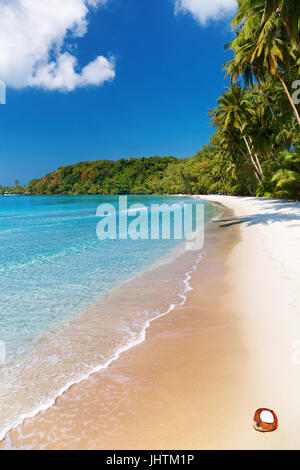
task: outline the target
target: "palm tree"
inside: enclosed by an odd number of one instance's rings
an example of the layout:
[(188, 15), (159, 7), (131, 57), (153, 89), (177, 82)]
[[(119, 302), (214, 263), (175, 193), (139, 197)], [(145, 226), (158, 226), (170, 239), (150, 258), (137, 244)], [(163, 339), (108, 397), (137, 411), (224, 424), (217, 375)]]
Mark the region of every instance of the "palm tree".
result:
[[(241, 51), (236, 51), (242, 55), (240, 60), (248, 62), (250, 66), (258, 61), (262, 64), (257, 71), (257, 76), (267, 73), (272, 76), (276, 74), (287, 96), (296, 117), (297, 121), (300, 127), (300, 116), (290, 94), (283, 75), (284, 66), (291, 55), (294, 60), (296, 59), (295, 48), (289, 40), (289, 37), (294, 38), (295, 34), (291, 28), (290, 37), (283, 23), (291, 19), (287, 12), (294, 12), (297, 19), (297, 29), (299, 18), (299, 8), (294, 1), (294, 9), (286, 7), (286, 0), (239, 0), (239, 9), (237, 14), (232, 23), (233, 27), (240, 27), (239, 34), (243, 38), (239, 41), (244, 43)], [(274, 5), (279, 2), (282, 10), (275, 9)], [(280, 15), (281, 10), (285, 14)]]
[(244, 142), (251, 162), (253, 166), (254, 174), (259, 182), (264, 176), (260, 161), (257, 155), (253, 150), (253, 143), (252, 138), (246, 135), (245, 132), (247, 122), (250, 118), (252, 111), (247, 95), (241, 88), (240, 84), (234, 85), (230, 88), (227, 88), (227, 92), (222, 95), (219, 99), (217, 109), (210, 114), (215, 124), (222, 128), (223, 132), (227, 131), (230, 133), (237, 129), (238, 129)]
[[(254, 83), (253, 77), (254, 77), (267, 103), (274, 120), (277, 120), (275, 113), (265, 92), (263, 84), (259, 76), (263, 76), (263, 69), (262, 65), (257, 63), (257, 61), (251, 63), (251, 45), (249, 40), (245, 40), (242, 34), (239, 34), (235, 40), (225, 46), (225, 49), (231, 48), (234, 52), (234, 58), (229, 61), (224, 65), (224, 69), (227, 70), (225, 77), (231, 76), (231, 83), (235, 83), (239, 76), (242, 77), (246, 87), (251, 86), (253, 89)], [(265, 81), (265, 77), (263, 77), (263, 81)], [(258, 74), (257, 70), (261, 72)]]
[(233, 29), (245, 24), (247, 29), (252, 29), (257, 17), (259, 18), (261, 24), (266, 23), (272, 18), (276, 18), (278, 30), (285, 29), (290, 40), (293, 41), (298, 50), (300, 50), (299, 29), (300, 5), (299, 0), (237, 0), (239, 5), (238, 11), (232, 22)]
[(299, 29), (300, 5), (299, 0), (266, 0), (265, 5), (264, 18), (267, 19), (275, 12), (279, 20), (279, 25), (283, 27), (286, 31), (289, 38), (295, 45), (300, 52)]

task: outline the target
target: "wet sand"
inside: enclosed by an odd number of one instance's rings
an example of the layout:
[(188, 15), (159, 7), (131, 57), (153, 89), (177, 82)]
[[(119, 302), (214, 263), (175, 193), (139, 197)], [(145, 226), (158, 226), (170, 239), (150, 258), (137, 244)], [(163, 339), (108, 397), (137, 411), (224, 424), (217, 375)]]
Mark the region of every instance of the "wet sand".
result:
[[(193, 289), (188, 295), (186, 304), (152, 323), (144, 342), (126, 352), (105, 370), (74, 386), (58, 399), (53, 407), (31, 419), (27, 419), (23, 425), (12, 431), (4, 444), (6, 448), (63, 449), (226, 449), (244, 448), (257, 449), (299, 448), (300, 422), (298, 418), (300, 407), (295, 408), (299, 394), (299, 367), (291, 361), (292, 348), (290, 335), (286, 331), (282, 307), (285, 306), (286, 319), (288, 323), (288, 300), (283, 293), (281, 278), (268, 264), (269, 255), (261, 244), (261, 239), (252, 229), (249, 233), (239, 224), (225, 222), (233, 219), (233, 213), (226, 209), (221, 222), (215, 222), (204, 257), (190, 283)], [(270, 407), (279, 415), (279, 429), (273, 433), (263, 434), (253, 430), (252, 421), (255, 410), (261, 407)]]

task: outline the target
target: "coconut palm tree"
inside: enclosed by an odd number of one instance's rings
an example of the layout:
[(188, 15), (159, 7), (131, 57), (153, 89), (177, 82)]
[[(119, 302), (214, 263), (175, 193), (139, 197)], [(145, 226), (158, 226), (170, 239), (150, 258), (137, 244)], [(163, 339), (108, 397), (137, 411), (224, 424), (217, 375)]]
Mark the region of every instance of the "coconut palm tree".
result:
[[(253, 76), (256, 81), (267, 103), (274, 120), (276, 121), (277, 119), (272, 106), (265, 92), (263, 84), (266, 78), (263, 74), (264, 68), (260, 62), (258, 61), (251, 62), (252, 48), (249, 40), (245, 40), (242, 34), (239, 34), (235, 40), (225, 46), (225, 49), (231, 48), (234, 52), (234, 58), (227, 62), (224, 66), (224, 68), (227, 72), (225, 78), (229, 76), (231, 77), (231, 83), (235, 83), (239, 75), (243, 80), (246, 87), (251, 86), (253, 89), (254, 83)], [(259, 78), (263, 76), (263, 79)]]
[(293, 1), (294, 8), (288, 8), (287, 4), (287, 0), (277, 0), (280, 4), (278, 8), (275, 8), (276, 0), (270, 0), (264, 1), (260, 0), (239, 0), (239, 9), (237, 14), (232, 23), (232, 26), (239, 28), (238, 35), (242, 38), (233, 41), (233, 49), (236, 45), (237, 62), (241, 68), (245, 60), (251, 66), (259, 62), (259, 68), (257, 68), (257, 77), (263, 76), (267, 73), (272, 76), (276, 74), (287, 96), (296, 117), (297, 121), (300, 127), (300, 117), (297, 109), (293, 101), (284, 77), (285, 64), (289, 65), (291, 56), (296, 66), (297, 60), (297, 56), (295, 53), (296, 46), (292, 46), (291, 38), (296, 45), (294, 19), (290, 33), (289, 34), (283, 22), (291, 21), (291, 12), (295, 13), (297, 20), (297, 29), (299, 20), (299, 7)]
[(300, 4), (299, 0), (265, 0), (264, 20), (268, 18), (275, 12), (279, 20), (279, 27), (283, 27), (286, 31), (289, 38), (295, 45), (300, 52), (299, 28), (300, 8)]
[(218, 107), (210, 114), (215, 124), (221, 128), (224, 132), (229, 131), (229, 134), (236, 129), (239, 131), (246, 147), (250, 159), (253, 166), (254, 174), (259, 182), (264, 176), (259, 158), (253, 150), (253, 143), (252, 138), (245, 133), (246, 126), (253, 112), (246, 92), (242, 90), (240, 84), (236, 85), (233, 84), (218, 100)]

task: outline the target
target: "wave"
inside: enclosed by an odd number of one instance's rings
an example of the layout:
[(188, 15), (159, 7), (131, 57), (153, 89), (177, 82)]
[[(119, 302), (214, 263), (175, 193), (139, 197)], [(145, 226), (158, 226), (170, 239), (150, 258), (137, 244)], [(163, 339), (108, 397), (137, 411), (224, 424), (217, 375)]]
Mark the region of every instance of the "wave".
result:
[(11, 430), (21, 425), (26, 419), (34, 417), (40, 413), (54, 406), (58, 398), (68, 391), (73, 385), (78, 384), (86, 380), (92, 375), (106, 369), (125, 352), (134, 347), (146, 341), (147, 331), (153, 322), (171, 313), (176, 308), (182, 307), (187, 302), (187, 293), (193, 290), (190, 283), (193, 275), (197, 270), (199, 264), (205, 255), (205, 251), (202, 251), (198, 256), (192, 268), (184, 274), (182, 281), (183, 288), (182, 291), (177, 293), (178, 301), (172, 302), (164, 312), (152, 312), (153, 317), (148, 319), (138, 334), (131, 332), (131, 338), (126, 344), (122, 346), (104, 363), (97, 366), (91, 367), (89, 371), (78, 378), (67, 381), (65, 385), (60, 388), (53, 396), (45, 401), (40, 402), (32, 411), (21, 414), (15, 419), (2, 429), (0, 427), (0, 442), (5, 439)]

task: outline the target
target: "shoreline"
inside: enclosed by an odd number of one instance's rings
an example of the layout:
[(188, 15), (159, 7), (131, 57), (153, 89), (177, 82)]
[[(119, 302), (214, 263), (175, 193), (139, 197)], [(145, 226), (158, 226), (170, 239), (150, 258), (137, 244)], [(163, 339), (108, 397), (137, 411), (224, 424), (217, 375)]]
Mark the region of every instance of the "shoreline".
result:
[[(176, 306), (185, 302), (190, 272), (199, 261), (199, 254), (194, 252), (188, 257), (184, 252), (184, 242), (174, 247), (143, 270), (135, 273), (128, 279), (116, 286), (106, 295), (95, 302), (81, 314), (71, 320), (67, 319), (62, 322), (59, 327), (53, 327), (48, 333), (48, 337), (42, 335), (40, 348), (29, 350), (23, 363), (16, 363), (7, 371), (5, 379), (8, 392), (11, 381), (18, 377), (18, 388), (13, 396), (15, 401), (8, 399), (3, 403), (1, 442), (9, 431), (23, 423), (25, 419), (33, 418), (41, 412), (46, 410), (55, 405), (57, 398), (66, 392), (75, 384), (81, 383), (93, 374), (104, 370), (113, 362), (119, 358), (121, 354), (144, 341), (147, 329), (153, 321), (171, 312)], [(170, 283), (176, 283), (176, 289), (171, 291), (167, 282), (162, 289), (154, 278), (158, 279), (174, 268), (180, 281), (176, 280), (175, 274), (168, 276)], [(149, 298), (147, 285), (152, 281), (156, 283), (156, 299)], [(99, 313), (109, 321), (108, 333), (105, 338), (105, 320), (96, 319)], [(130, 298), (139, 287), (143, 293), (142, 299)], [(31, 384), (35, 384), (35, 395), (30, 394)], [(51, 369), (51, 358), (54, 358), (56, 370)], [(26, 402), (21, 390), (28, 389)], [(10, 412), (10, 408), (16, 404), (23, 405)], [(148, 309), (145, 313), (138, 311), (138, 306)], [(80, 365), (76, 366), (73, 358), (77, 356)], [(64, 353), (64, 360), (58, 362), (56, 358), (60, 357)], [(137, 312), (137, 323), (134, 315), (133, 307)], [(178, 261), (183, 257), (189, 260), (185, 262)], [(120, 334), (116, 331), (118, 327), (117, 323), (120, 323)], [(99, 347), (95, 347), (95, 341), (99, 343)], [(115, 334), (113, 343), (111, 333)], [(118, 302), (119, 295), (123, 302)], [(122, 304), (121, 312), (118, 304)], [(130, 320), (133, 327), (130, 330)], [(30, 366), (35, 363), (34, 369)]]
[[(120, 358), (124, 352), (128, 351), (144, 342), (146, 339), (148, 329), (151, 327), (152, 323), (169, 314), (175, 309), (183, 306), (187, 299), (187, 294), (191, 288), (189, 284), (192, 274), (196, 270), (198, 265), (201, 260), (203, 255), (201, 254), (196, 257), (195, 263), (191, 270), (184, 273), (183, 281), (182, 283), (184, 287), (182, 291), (177, 293), (176, 295), (180, 300), (176, 303), (171, 303), (166, 311), (158, 313), (154, 317), (147, 320), (145, 324), (139, 333), (137, 338), (133, 340), (124, 346), (120, 346), (114, 355), (103, 364), (96, 366), (83, 376), (68, 383), (64, 386), (56, 393), (54, 398), (49, 399), (47, 403), (42, 403), (31, 413), (21, 415), (17, 421), (17, 423), (9, 427), (0, 438), (0, 451), (8, 433), (23, 425), (24, 422), (29, 419), (34, 418), (43, 412), (56, 405), (57, 400), (66, 393), (74, 386), (80, 384), (88, 379), (93, 375), (105, 371), (109, 366)], [(108, 298), (116, 292), (123, 289), (127, 285), (135, 282), (137, 278), (141, 277), (164, 264), (168, 265), (169, 263), (176, 262), (176, 257), (168, 261), (163, 257), (158, 264), (151, 266), (144, 272), (138, 274), (131, 279), (125, 281), (119, 286), (113, 289), (111, 293), (107, 295)], [(96, 306), (100, 302), (96, 302), (95, 305)]]
[[(241, 448), (258, 449), (299, 448), (298, 437), (300, 422), (296, 401), (300, 391), (299, 366), (292, 361), (293, 345), (300, 333), (297, 304), (293, 305), (292, 290), (299, 287), (299, 277), (283, 280), (287, 270), (291, 274), (291, 268), (297, 268), (297, 257), (294, 263), (288, 248), (281, 268), (274, 254), (270, 252), (269, 228), (275, 231), (276, 225), (267, 223), (274, 216), (271, 205), (282, 204), (284, 213), (288, 208), (290, 216), (277, 221), (279, 226), (290, 221), (292, 226), (299, 223), (297, 204), (295, 214), (286, 202), (216, 196), (202, 198), (228, 207), (222, 221), (216, 221), (212, 243), (190, 282), (192, 289), (185, 304), (153, 322), (148, 329), (146, 341), (124, 353), (107, 369), (74, 386), (58, 399), (52, 408), (25, 422), (20, 428), (11, 432), (9, 444), (16, 448), (133, 449), (226, 449)], [(260, 407), (271, 407), (278, 414), (279, 426), (277, 431), (268, 435), (255, 432), (252, 428), (253, 411)], [(289, 236), (291, 244), (295, 232), (292, 228)], [(281, 312), (285, 306), (285, 317)], [(296, 237), (294, 248), (299, 242)]]
[[(54, 410), (54, 414), (61, 403), (66, 401), (66, 407), (68, 407), (69, 397), (73, 396), (76, 389), (81, 390), (80, 394), (82, 393), (86, 394), (91, 384), (97, 377), (102, 384), (103, 379), (105, 382), (105, 376), (110, 374), (112, 369), (118, 366), (124, 360), (127, 364), (128, 356), (134, 359), (137, 351), (141, 348), (142, 351), (144, 346), (151, 338), (152, 332), (162, 327), (164, 331), (164, 318), (167, 323), (169, 322), (168, 318), (173, 316), (174, 312), (180, 317), (181, 310), (185, 310), (185, 304), (187, 300), (182, 298), (182, 300), (177, 306), (173, 306), (172, 313), (168, 315), (166, 312), (154, 318), (152, 322), (149, 322), (146, 341), (141, 342), (139, 346), (135, 346), (131, 348), (126, 352), (122, 353), (118, 360), (113, 362), (108, 369), (102, 370), (101, 373), (95, 373), (79, 384), (73, 386), (60, 397), (56, 401), (55, 405), (51, 408), (30, 419), (25, 420), (24, 425), (19, 426), (18, 430), (12, 431), (10, 434), (9, 442), (11, 441), (13, 447), (22, 448), (30, 447), (37, 448), (43, 447), (43, 443), (41, 442), (33, 446), (33, 442), (29, 443), (27, 439), (18, 439), (17, 435), (20, 433), (23, 436), (28, 433), (27, 427), (45, 425), (45, 419), (48, 420), (47, 416), (51, 415)], [(184, 278), (185, 290), (186, 295), (188, 291), (188, 300), (193, 292), (194, 286), (190, 287), (190, 283), (194, 284), (194, 278), (198, 273), (195, 268), (191, 271), (186, 273)], [(197, 262), (201, 273), (201, 278), (205, 279), (205, 269), (202, 265), (203, 262), (210, 264), (209, 257), (205, 257), (199, 262), (202, 256), (199, 252), (197, 258)], [(214, 232), (214, 239), (210, 241), (210, 250), (215, 246), (216, 232), (213, 228)], [(39, 435), (42, 433), (36, 429), (33, 433)], [(62, 443), (62, 436), (59, 440), (61, 447)], [(103, 397), (103, 403), (107, 398), (108, 397)], [(205, 295), (205, 289), (203, 292), (203, 298)], [(56, 418), (55, 417), (53, 425), (55, 425)], [(76, 448), (82, 448), (81, 444)], [(162, 331), (163, 337), (166, 335)], [(32, 430), (28, 432), (32, 435)], [(74, 435), (72, 438), (72, 443), (74, 440)], [(86, 446), (90, 449), (90, 444)], [(56, 448), (50, 445), (50, 448)], [(81, 428), (80, 424), (77, 429)], [(231, 244), (231, 240), (227, 241)], [(92, 393), (90, 389), (88, 393)], [(72, 416), (72, 412), (70, 412), (70, 416)], [(84, 415), (86, 419), (86, 411)], [(112, 415), (110, 419), (114, 419)], [(69, 448), (67, 444), (65, 448)], [(191, 276), (193, 270), (193, 276)], [(82, 414), (80, 412), (78, 416)]]
[[(9, 426), (2, 439), (0, 445), (5, 445), (5, 437), (13, 430), (22, 426), (23, 422), (32, 419), (54, 406), (59, 398), (75, 385), (81, 384), (91, 376), (105, 370), (125, 352), (144, 342), (148, 330), (153, 322), (169, 314), (176, 308), (181, 307), (185, 304), (190, 287), (189, 283), (192, 274), (196, 269), (203, 256), (203, 252), (190, 252), (189, 256), (182, 247), (185, 242), (182, 242), (181, 246), (177, 246), (142, 272), (138, 273), (115, 288), (101, 300), (95, 303), (79, 319), (75, 320), (76, 324), (66, 322), (64, 329), (64, 337), (71, 338), (73, 328), (77, 331), (80, 329), (82, 334), (86, 333), (83, 323), (90, 323), (99, 311), (103, 314), (103, 304), (116, 304), (116, 299), (118, 304), (122, 301), (123, 309), (127, 310), (124, 303), (128, 302), (127, 290), (130, 285), (130, 291), (143, 290), (143, 302), (140, 307), (149, 309), (149, 314), (143, 321), (136, 325), (131, 333), (132, 337), (122, 340), (115, 353), (104, 363), (99, 363), (100, 359), (95, 358), (97, 366), (91, 363), (87, 373), (85, 372), (77, 378), (70, 380), (57, 391), (51, 393), (34, 409), (25, 412), (17, 419), (15, 424)], [(156, 278), (163, 276), (169, 277), (169, 271), (175, 269), (169, 281), (173, 286), (171, 291), (166, 281), (163, 289), (155, 289), (157, 299), (149, 304), (147, 285)], [(56, 338), (54, 342), (47, 344), (38, 352), (39, 362), (45, 363), (47, 353), (55, 356), (58, 352), (55, 344), (60, 340)], [(42, 371), (38, 370), (32, 372), (31, 380), (35, 380), (35, 374), (40, 375)], [(176, 276), (178, 285), (174, 291)], [(137, 300), (135, 308), (141, 304)], [(104, 312), (106, 314), (107, 306), (105, 306)], [(128, 307), (132, 307), (129, 301)], [(97, 327), (101, 327), (101, 322)], [(55, 334), (55, 330), (50, 334)], [(77, 340), (76, 335), (73, 339)], [(94, 332), (96, 337), (98, 333)]]

